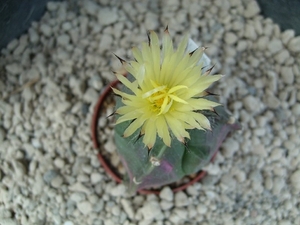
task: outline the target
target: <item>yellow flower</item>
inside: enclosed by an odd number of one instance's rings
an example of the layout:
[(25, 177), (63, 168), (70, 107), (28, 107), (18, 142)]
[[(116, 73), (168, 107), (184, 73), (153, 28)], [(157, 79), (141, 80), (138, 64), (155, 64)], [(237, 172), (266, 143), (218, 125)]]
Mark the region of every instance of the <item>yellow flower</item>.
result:
[(128, 63), (124, 61), (125, 69), (135, 78), (132, 82), (120, 74), (116, 74), (118, 80), (130, 89), (131, 93), (122, 92), (116, 89), (112, 89), (116, 94), (122, 97), (122, 101), (124, 105), (117, 109), (116, 113), (121, 115), (116, 122), (116, 125), (126, 121), (132, 121), (128, 127), (124, 132), (124, 137), (130, 136), (141, 127), (141, 135), (144, 135), (143, 142), (150, 150), (152, 148), (158, 135), (168, 147), (171, 145), (171, 136), (175, 136), (179, 141), (184, 142), (184, 138), (189, 138), (189, 134), (186, 129), (211, 129), (209, 120), (201, 113), (201, 110), (211, 110), (220, 104), (202, 98), (207, 94), (205, 91), (212, 83), (220, 79), (223, 75), (209, 75), (209, 71), (202, 74), (202, 66), (199, 62), (203, 54), (204, 48), (199, 48), (191, 53), (186, 52), (188, 37), (186, 36), (180, 43), (177, 50), (174, 50), (172, 40), (167, 29), (166, 29), (163, 37), (161, 49), (157, 34), (153, 31), (150, 31), (149, 38), (149, 43), (142, 43), (141, 50), (135, 47), (132, 50), (135, 60)]

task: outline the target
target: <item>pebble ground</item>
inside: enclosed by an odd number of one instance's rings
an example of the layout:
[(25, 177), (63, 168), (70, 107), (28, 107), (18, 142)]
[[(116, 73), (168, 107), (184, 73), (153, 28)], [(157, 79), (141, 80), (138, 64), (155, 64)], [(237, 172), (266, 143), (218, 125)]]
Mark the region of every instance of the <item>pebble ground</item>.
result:
[[(12, 41), (1, 51), (0, 60), (0, 225), (61, 225), (136, 225), (167, 225), (176, 224), (191, 225), (195, 224), (208, 225), (293, 225), (300, 224), (300, 137), (300, 71), (300, 37), (296, 37), (293, 30), (281, 31), (278, 25), (259, 15), (260, 10), (255, 1), (237, 0), (215, 0), (211, 1), (181, 0), (122, 1), (112, 0), (69, 1), (49, 3), (45, 14), (39, 22), (34, 22), (26, 34)], [(207, 53), (215, 66), (214, 72), (227, 75), (214, 87), (221, 101), (242, 124), (243, 129), (232, 136), (224, 143), (214, 163), (207, 165), (208, 175), (201, 182), (189, 187), (186, 191), (173, 194), (167, 186), (159, 195), (145, 195), (128, 196), (124, 186), (116, 184), (105, 174), (98, 161), (90, 137), (90, 122), (94, 106), (103, 87), (115, 78), (111, 71), (120, 68), (119, 62), (112, 53), (127, 59), (131, 58), (130, 48), (147, 39), (146, 30), (153, 29), (161, 33), (167, 24), (176, 41), (188, 32), (198, 45), (208, 47)], [(113, 152), (112, 130), (104, 116), (100, 121), (100, 125), (105, 131), (103, 138), (106, 148)]]

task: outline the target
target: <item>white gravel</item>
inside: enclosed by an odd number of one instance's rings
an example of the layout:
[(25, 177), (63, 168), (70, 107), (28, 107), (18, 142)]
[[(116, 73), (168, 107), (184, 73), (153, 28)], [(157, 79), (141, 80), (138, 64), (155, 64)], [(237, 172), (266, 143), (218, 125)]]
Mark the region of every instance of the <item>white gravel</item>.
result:
[[(138, 1), (79, 0), (75, 1), (48, 3), (48, 10), (39, 22), (33, 22), (29, 32), (12, 41), (0, 54), (0, 225), (31, 225), (54, 224), (73, 225), (80, 224), (103, 225), (130, 224), (147, 225), (196, 224), (283, 225), (300, 224), (299, 206), (300, 202), (300, 122), (300, 38), (291, 30), (281, 32), (279, 26), (259, 15), (260, 10), (255, 1), (239, 0), (189, 1), (169, 0)], [(124, 185), (118, 185), (105, 174), (98, 161), (90, 137), (90, 124), (93, 108), (104, 85), (115, 79), (112, 70), (117, 70), (120, 66), (113, 53), (129, 59), (131, 47), (146, 40), (146, 29), (154, 29), (161, 33), (168, 23), (171, 35), (177, 40), (184, 33), (189, 33), (197, 43), (208, 47), (207, 52), (215, 66), (214, 73), (222, 73), (226, 75), (215, 87), (215, 92), (221, 96), (220, 101), (230, 109), (243, 126), (243, 130), (234, 134), (224, 144), (214, 163), (207, 166), (208, 174), (200, 183), (196, 183), (185, 191), (173, 194), (167, 186), (158, 196), (127, 195)], [(105, 117), (98, 122), (103, 132), (101, 139), (108, 151), (114, 152), (115, 146), (111, 140), (112, 132)]]

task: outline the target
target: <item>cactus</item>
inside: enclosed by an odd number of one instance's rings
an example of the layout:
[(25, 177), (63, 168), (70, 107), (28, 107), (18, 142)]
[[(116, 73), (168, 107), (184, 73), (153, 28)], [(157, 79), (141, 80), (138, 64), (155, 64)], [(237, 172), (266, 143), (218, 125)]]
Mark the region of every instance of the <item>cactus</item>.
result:
[[(121, 158), (121, 160), (127, 171), (127, 177), (125, 180), (132, 191), (148, 188), (155, 188), (178, 181), (184, 176), (196, 173), (209, 163), (212, 157), (218, 150), (228, 133), (240, 129), (240, 125), (232, 119), (222, 105), (215, 108), (215, 113), (208, 111), (202, 112), (210, 121), (212, 127), (212, 131), (206, 131), (195, 129), (189, 130), (190, 139), (184, 144), (175, 139), (171, 147), (166, 146), (161, 139), (158, 139), (150, 152), (139, 137), (139, 131), (135, 132), (130, 139), (123, 137), (124, 130), (128, 127), (130, 121), (116, 125), (115, 130), (115, 140), (118, 152)], [(117, 106), (122, 103), (119, 98)]]
[(128, 63), (124, 60), (118, 57), (121, 62), (129, 73), (128, 78), (116, 73), (117, 78), (123, 85), (122, 90), (113, 89), (114, 93), (119, 96), (116, 106), (117, 119), (115, 129), (115, 140), (118, 152), (128, 173), (127, 182), (132, 191), (146, 188), (157, 187), (174, 182), (189, 174), (196, 173), (209, 162), (228, 133), (239, 128), (239, 124), (233, 122), (229, 115), (220, 104), (216, 102), (212, 95), (206, 90), (212, 83), (220, 79), (223, 75), (210, 75), (212, 68), (205, 70), (210, 61), (204, 53), (205, 48), (195, 48), (195, 44), (186, 36), (181, 42), (177, 50), (175, 51), (167, 28), (163, 37), (162, 49), (160, 47), (158, 37), (154, 31), (149, 32), (148, 43), (143, 43), (141, 50), (136, 48), (132, 50), (135, 60)]

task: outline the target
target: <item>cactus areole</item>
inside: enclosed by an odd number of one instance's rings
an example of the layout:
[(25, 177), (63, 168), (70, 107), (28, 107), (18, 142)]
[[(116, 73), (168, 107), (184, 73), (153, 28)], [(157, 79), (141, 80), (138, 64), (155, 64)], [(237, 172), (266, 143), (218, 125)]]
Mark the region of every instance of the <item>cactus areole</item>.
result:
[(224, 109), (207, 90), (211, 84), (220, 79), (223, 75), (211, 75), (210, 61), (204, 53), (205, 48), (197, 48), (194, 42), (186, 36), (179, 44), (177, 49), (174, 49), (172, 40), (167, 28), (164, 32), (161, 45), (156, 33), (151, 30), (148, 34), (148, 42), (142, 43), (140, 50), (134, 46), (132, 50), (134, 61), (127, 62), (118, 57), (128, 73), (127, 77), (116, 73), (117, 78), (123, 86), (120, 90), (112, 87), (113, 92), (117, 95), (116, 100), (116, 108), (115, 143), (122, 162), (127, 171), (127, 176), (124, 180), (131, 192), (142, 189), (157, 188), (177, 181), (187, 175), (198, 173), (211, 159), (229, 132), (239, 129), (240, 125), (234, 121)]

